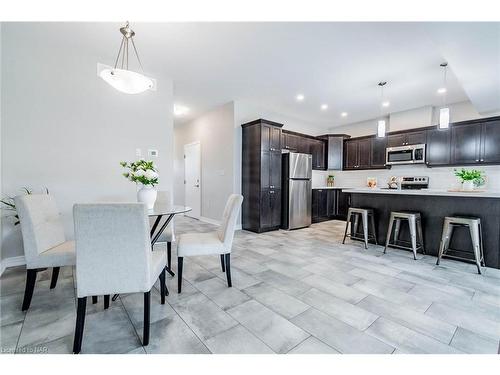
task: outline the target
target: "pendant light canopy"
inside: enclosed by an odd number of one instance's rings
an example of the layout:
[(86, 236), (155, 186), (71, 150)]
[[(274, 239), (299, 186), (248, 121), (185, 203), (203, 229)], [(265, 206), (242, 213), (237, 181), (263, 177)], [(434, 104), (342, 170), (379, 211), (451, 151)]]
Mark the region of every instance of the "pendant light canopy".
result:
[(386, 136), (386, 131), (387, 131), (385, 119), (382, 118), (383, 114), (382, 109), (384, 106), (384, 103), (388, 103), (384, 100), (384, 86), (388, 83), (384, 81), (383, 82), (379, 82), (378, 85), (380, 87), (381, 91), (381, 99), (380, 106), (381, 118), (378, 120), (377, 127), (377, 137), (382, 138)]
[(449, 107), (446, 106), (447, 83), (447, 68), (448, 64), (447, 63), (443, 63), (439, 65), (443, 68), (443, 86), (437, 91), (442, 93), (443, 95), (443, 105), (440, 109), (439, 122), (439, 129), (448, 129), (449, 127), (450, 114)]
[(113, 67), (97, 63), (97, 74), (106, 82), (119, 91), (128, 94), (137, 94), (149, 90), (156, 90), (156, 81), (152, 78), (148, 77), (143, 74), (129, 70), (129, 44), (132, 45), (137, 60), (142, 73), (144, 73), (142, 65), (134, 41), (135, 32), (129, 26), (128, 21), (125, 26), (119, 29), (122, 35), (122, 39), (117, 57)]

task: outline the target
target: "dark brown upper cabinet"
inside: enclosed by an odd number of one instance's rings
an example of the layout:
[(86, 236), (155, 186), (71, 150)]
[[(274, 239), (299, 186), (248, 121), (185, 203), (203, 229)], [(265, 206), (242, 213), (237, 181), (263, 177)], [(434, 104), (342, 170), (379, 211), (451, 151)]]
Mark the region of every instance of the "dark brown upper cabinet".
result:
[(421, 144), (425, 143), (426, 139), (426, 134), (425, 130), (421, 131), (416, 131), (394, 134), (388, 135), (387, 140), (387, 147), (396, 147), (415, 144)]
[(481, 127), (476, 124), (469, 124), (467, 125), (453, 126), (451, 129), (451, 163), (456, 165), (469, 164), (474, 164), (480, 162), (481, 156)]
[(449, 165), (451, 161), (451, 131), (448, 129), (441, 130), (439, 129), (431, 129), (427, 131), (426, 154), (426, 165), (431, 166), (438, 166)]
[(282, 132), (280, 128), (284, 125), (260, 119), (242, 125), (242, 193), (244, 197), (242, 208), (242, 227), (248, 231), (260, 232), (277, 229), (281, 226), (281, 174)]
[(482, 124), (481, 156), (480, 161), (486, 163), (500, 163), (500, 120), (487, 122)]
[(347, 170), (374, 169), (380, 169), (385, 168), (385, 160), (386, 138), (366, 137), (361, 138), (356, 138), (345, 140), (344, 145), (344, 169)]
[(371, 140), (371, 168), (379, 168), (381, 169), (386, 167), (386, 155), (387, 137), (372, 137)]
[(322, 140), (310, 140), (310, 152), (312, 155), (312, 168), (316, 170), (326, 170), (326, 159), (325, 155), (326, 153), (326, 142)]
[(348, 170), (352, 170), (358, 168), (359, 143), (357, 139), (353, 139), (351, 140), (346, 140), (344, 144), (344, 169)]

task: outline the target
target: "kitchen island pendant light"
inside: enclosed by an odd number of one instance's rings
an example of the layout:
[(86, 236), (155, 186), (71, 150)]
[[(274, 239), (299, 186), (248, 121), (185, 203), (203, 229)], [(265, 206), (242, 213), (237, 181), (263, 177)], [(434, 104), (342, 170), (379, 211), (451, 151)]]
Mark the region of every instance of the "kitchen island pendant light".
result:
[(384, 93), (383, 89), (387, 82), (383, 81), (384, 82), (379, 82), (378, 85), (381, 89), (380, 115), (381, 119), (378, 120), (377, 127), (377, 136), (378, 138), (382, 138), (386, 136), (387, 128), (385, 119), (382, 118), (383, 114), (382, 109), (384, 101)]
[(450, 116), (450, 112), (449, 107), (446, 106), (447, 81), (447, 68), (448, 64), (447, 63), (443, 63), (439, 65), (443, 68), (443, 84), (442, 88), (444, 89), (443, 92), (443, 105), (440, 109), (439, 118), (439, 129), (447, 129), (449, 128)]
[[(156, 80), (152, 78), (148, 77), (143, 74), (129, 70), (129, 41), (131, 43), (141, 70), (144, 73), (142, 66), (134, 41), (135, 32), (129, 27), (128, 21), (125, 26), (119, 29), (122, 35), (122, 39), (117, 57), (115, 61), (114, 67), (109, 66), (97, 63), (97, 74), (106, 82), (119, 91), (128, 94), (137, 94), (149, 90), (156, 90)], [(121, 60), (120, 68), (117, 66)]]

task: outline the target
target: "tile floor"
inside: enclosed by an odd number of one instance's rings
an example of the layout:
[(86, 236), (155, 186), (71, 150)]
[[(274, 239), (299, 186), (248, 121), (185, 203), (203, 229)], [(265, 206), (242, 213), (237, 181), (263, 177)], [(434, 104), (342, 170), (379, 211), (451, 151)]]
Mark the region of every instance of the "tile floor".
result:
[[(158, 289), (153, 290), (151, 321), (151, 340), (147, 347), (142, 347), (142, 294), (123, 295), (105, 311), (101, 299), (97, 305), (88, 304), (82, 353), (448, 353), (498, 353), (500, 333), (500, 270), (486, 269), (482, 276), (476, 274), (475, 266), (465, 263), (445, 260), (436, 268), (434, 257), (420, 255), (415, 262), (409, 252), (393, 249), (383, 256), (382, 247), (371, 245), (367, 251), (358, 242), (341, 245), (344, 222), (330, 221), (292, 232), (280, 231), (261, 234), (239, 231), (235, 236), (232, 259), (233, 288), (226, 287), (218, 256), (186, 258), (183, 294), (176, 294), (176, 278), (168, 277), (169, 296), (165, 305), (160, 305)], [(62, 270), (56, 290), (49, 290), (50, 272), (39, 274), (30, 310), (26, 313), (20, 312), (26, 272), (20, 267), (5, 271), (0, 280), (0, 348), (2, 353), (67, 353), (71, 352), (75, 319), (75, 286), (73, 269), (69, 268)], [(176, 220), (176, 233), (213, 230), (214, 226), (186, 218)]]

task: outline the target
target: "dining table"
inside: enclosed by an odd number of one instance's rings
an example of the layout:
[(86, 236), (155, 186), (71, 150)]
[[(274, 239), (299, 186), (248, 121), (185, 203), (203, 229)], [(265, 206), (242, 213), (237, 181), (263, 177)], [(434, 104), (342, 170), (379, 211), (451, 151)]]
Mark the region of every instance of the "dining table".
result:
[[(152, 209), (148, 209), (147, 212), (148, 217), (155, 218), (152, 226), (150, 231), (151, 245), (153, 251), (154, 246), (170, 223), (175, 215), (187, 213), (193, 209), (187, 206), (179, 205), (174, 205), (166, 203), (162, 203), (158, 202)], [(167, 265), (165, 268), (168, 273), (172, 276), (175, 276), (175, 273)], [(112, 298), (113, 302), (117, 299), (119, 295), (115, 294)], [(167, 290), (167, 296), (169, 293), (167, 288)]]

